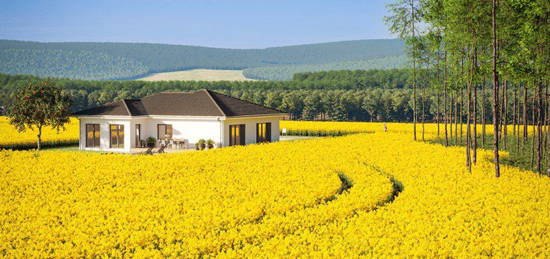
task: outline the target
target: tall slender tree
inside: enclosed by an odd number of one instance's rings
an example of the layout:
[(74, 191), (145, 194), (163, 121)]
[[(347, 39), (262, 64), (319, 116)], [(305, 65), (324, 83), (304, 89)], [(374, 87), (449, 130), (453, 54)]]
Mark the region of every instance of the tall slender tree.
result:
[(494, 156), (495, 172), (495, 176), (500, 178), (500, 170), (499, 147), (499, 123), (498, 125), (499, 117), (499, 104), (498, 100), (499, 86), (499, 81), (497, 68), (498, 56), (498, 48), (497, 44), (498, 40), (497, 29), (497, 11), (498, 9), (497, 0), (492, 0), (492, 47), (493, 51), (492, 60), (492, 66), (493, 88), (493, 123), (494, 133), (493, 140), (494, 138), (493, 147)]
[(396, 0), (396, 2), (386, 5), (392, 15), (385, 17), (385, 22), (389, 25), (389, 29), (391, 32), (396, 34), (402, 39), (409, 43), (409, 52), (412, 62), (412, 77), (411, 81), (413, 90), (413, 136), (414, 140), (417, 140), (417, 103), (416, 86), (417, 80), (416, 75), (417, 71), (416, 67), (417, 61), (419, 55), (416, 42), (417, 38), (421, 33), (418, 26), (422, 18), (421, 9), (421, 2), (418, 0)]

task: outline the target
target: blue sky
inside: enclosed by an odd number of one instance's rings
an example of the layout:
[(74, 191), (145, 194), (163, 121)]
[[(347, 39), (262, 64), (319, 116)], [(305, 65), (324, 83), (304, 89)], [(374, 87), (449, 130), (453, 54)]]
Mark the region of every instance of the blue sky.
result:
[(178, 0), (84, 0), (0, 0), (0, 39), (43, 41), (137, 42), (163, 43), (235, 48), (259, 48), (309, 43), (364, 39), (394, 38), (388, 31), (383, 21), (386, 14), (385, 5), (390, 0), (333, 0), (329, 1), (321, 0), (314, 1), (306, 0), (255, 0)]

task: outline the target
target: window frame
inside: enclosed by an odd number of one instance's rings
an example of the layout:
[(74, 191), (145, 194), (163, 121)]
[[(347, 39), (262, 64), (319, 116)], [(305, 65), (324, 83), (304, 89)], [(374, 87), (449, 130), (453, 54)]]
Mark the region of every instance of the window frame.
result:
[[(124, 138), (124, 124), (109, 124), (109, 138), (110, 148), (124, 148), (125, 143)], [(113, 143), (113, 131), (116, 131), (116, 143)], [(117, 128), (113, 129), (113, 126)]]
[[(85, 141), (85, 147), (88, 148), (100, 148), (101, 138), (100, 124), (94, 123), (88, 123), (86, 124), (85, 125), (85, 136), (86, 134)], [(90, 125), (92, 128), (92, 135), (93, 135), (91, 139), (88, 138), (89, 128)], [(89, 140), (91, 140), (91, 144), (90, 146)]]

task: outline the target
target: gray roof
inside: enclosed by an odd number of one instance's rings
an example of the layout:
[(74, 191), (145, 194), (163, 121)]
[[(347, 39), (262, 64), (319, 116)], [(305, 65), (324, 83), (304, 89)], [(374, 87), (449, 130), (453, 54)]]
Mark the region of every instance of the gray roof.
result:
[(193, 92), (165, 92), (156, 94), (138, 99), (127, 99), (106, 104), (101, 106), (88, 109), (77, 112), (73, 115), (80, 116), (107, 115), (132, 116), (155, 115), (190, 116), (240, 116), (255, 115), (280, 114), (281, 112), (277, 110), (209, 90), (204, 89)]

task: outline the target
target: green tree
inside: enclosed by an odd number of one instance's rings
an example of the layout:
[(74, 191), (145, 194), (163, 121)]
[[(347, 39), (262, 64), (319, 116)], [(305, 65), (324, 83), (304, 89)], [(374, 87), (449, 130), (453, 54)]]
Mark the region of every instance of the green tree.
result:
[(40, 150), (41, 146), (41, 137), (43, 128), (49, 126), (57, 130), (64, 129), (64, 124), (69, 122), (71, 100), (68, 95), (63, 92), (61, 88), (54, 87), (50, 81), (30, 81), (27, 86), (16, 90), (13, 95), (14, 100), (8, 109), (8, 115), (10, 123), (15, 126), (18, 131), (22, 132), (28, 129), (31, 130), (37, 129), (37, 149)]

